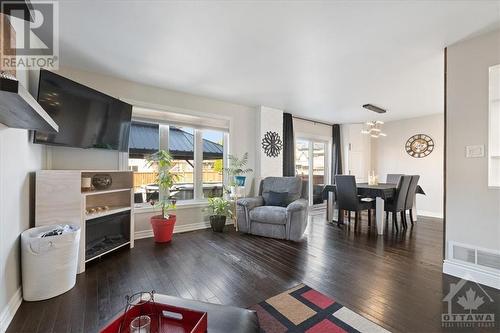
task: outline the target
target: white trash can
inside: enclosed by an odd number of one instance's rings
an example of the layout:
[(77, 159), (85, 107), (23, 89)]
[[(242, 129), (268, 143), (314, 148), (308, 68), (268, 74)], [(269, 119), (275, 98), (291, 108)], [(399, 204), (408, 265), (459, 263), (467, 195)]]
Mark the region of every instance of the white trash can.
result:
[(76, 278), (80, 237), (80, 227), (72, 225), (51, 225), (28, 229), (21, 234), (22, 283), (24, 300), (29, 301), (36, 301), (43, 300), (57, 296), (73, 288), (76, 282)]

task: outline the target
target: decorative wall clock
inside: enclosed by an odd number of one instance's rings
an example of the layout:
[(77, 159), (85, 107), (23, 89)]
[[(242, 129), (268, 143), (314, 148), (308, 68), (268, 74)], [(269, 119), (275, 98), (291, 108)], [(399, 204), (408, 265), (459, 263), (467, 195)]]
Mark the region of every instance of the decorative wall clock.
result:
[(409, 138), (406, 143), (405, 148), (406, 152), (411, 156), (415, 158), (422, 158), (427, 156), (433, 151), (434, 147), (434, 143), (433, 139), (429, 136), (424, 134), (416, 134)]
[(264, 136), (262, 140), (262, 147), (266, 156), (271, 157), (275, 157), (279, 156), (283, 146), (282, 140), (277, 132), (268, 131)]

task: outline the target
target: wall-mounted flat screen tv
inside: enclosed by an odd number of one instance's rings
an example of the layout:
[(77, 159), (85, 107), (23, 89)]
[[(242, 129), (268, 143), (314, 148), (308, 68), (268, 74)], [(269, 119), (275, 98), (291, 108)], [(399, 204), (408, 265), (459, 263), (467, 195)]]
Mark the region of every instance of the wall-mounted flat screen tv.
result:
[(123, 151), (127, 151), (128, 147), (132, 110), (132, 105), (46, 70), (41, 70), (39, 79), (38, 102), (59, 126), (59, 133), (44, 133), (37, 130), (34, 134), (34, 142), (43, 144), (84, 148), (99, 148)]

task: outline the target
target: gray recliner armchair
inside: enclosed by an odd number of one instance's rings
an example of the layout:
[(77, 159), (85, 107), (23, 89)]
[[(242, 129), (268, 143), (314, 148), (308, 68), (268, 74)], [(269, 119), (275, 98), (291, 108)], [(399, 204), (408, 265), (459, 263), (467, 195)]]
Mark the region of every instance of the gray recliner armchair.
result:
[[(259, 196), (239, 199), (237, 202), (237, 221), (239, 231), (256, 235), (281, 239), (296, 241), (300, 240), (306, 228), (308, 218), (307, 213), (308, 205), (307, 196), (302, 190), (302, 180), (298, 177), (267, 177), (261, 181), (259, 191)], [(269, 198), (269, 191), (280, 192), (287, 192), (289, 205), (285, 207), (265, 205)]]

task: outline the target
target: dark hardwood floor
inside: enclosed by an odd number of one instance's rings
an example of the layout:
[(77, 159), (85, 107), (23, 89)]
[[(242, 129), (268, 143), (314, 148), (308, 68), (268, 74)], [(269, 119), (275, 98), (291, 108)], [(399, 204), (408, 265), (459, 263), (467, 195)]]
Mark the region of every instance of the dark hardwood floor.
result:
[[(332, 297), (337, 301), (389, 330), (397, 332), (453, 332), (453, 329), (441, 328), (441, 315), (446, 306), (442, 300), (449, 288), (449, 284), (458, 280), (442, 273), (442, 224), (440, 220), (421, 217), (414, 228), (402, 234), (393, 233), (390, 226), (384, 237), (378, 237), (373, 229), (369, 231), (364, 220), (359, 231), (326, 223), (324, 215), (313, 215), (310, 221), (305, 242), (297, 243), (239, 234), (232, 229), (222, 234), (204, 230), (175, 235), (173, 243), (165, 245), (155, 244), (152, 239), (137, 240), (134, 250), (125, 249), (107, 256), (88, 266), (86, 272), (78, 276), (75, 288), (59, 297), (39, 302), (23, 302), (7, 332), (95, 332), (123, 308), (125, 295), (142, 290), (153, 290), (160, 293), (217, 303), (248, 307), (292, 287), (302, 282)], [(500, 305), (500, 292), (486, 288), (496, 303)], [(500, 317), (499, 305), (495, 307), (496, 317)]]

